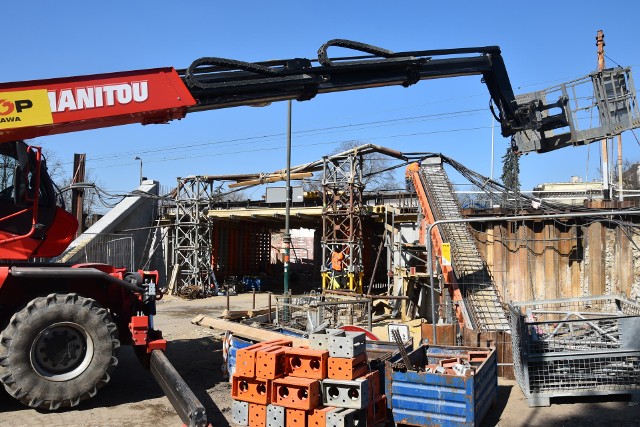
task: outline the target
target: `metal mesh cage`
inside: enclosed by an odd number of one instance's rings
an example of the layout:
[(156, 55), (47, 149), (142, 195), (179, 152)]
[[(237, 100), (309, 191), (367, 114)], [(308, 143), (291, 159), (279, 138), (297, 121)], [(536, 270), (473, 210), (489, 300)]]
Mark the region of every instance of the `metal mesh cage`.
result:
[(637, 333), (640, 322), (640, 305), (617, 295), (542, 301), (520, 302), (509, 305), (516, 377), (531, 406), (548, 405), (551, 397), (564, 396), (610, 394), (631, 394), (640, 393), (640, 337)]
[(345, 325), (358, 325), (370, 327), (371, 315), (371, 299), (353, 296), (327, 295), (311, 293), (302, 295), (276, 296), (276, 316), (278, 325), (308, 333), (325, 328), (334, 328)]

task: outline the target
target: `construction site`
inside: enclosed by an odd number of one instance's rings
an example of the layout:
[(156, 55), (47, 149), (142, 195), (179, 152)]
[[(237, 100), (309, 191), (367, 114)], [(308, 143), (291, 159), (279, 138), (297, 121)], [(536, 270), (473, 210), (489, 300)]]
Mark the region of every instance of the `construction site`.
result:
[[(220, 58), (198, 58), (187, 70), (170, 68), (0, 84), (0, 99), (7, 100), (6, 115), (23, 121), (0, 123), (1, 154), (16, 161), (14, 175), (0, 195), (1, 305), (0, 380), (8, 393), (0, 398), (0, 425), (75, 424), (71, 414), (78, 409), (101, 425), (368, 426), (595, 425), (631, 425), (640, 396), (640, 165), (622, 170), (621, 135), (640, 127), (640, 115), (631, 67), (601, 67), (583, 77), (537, 92), (514, 94), (498, 47), (396, 52), (349, 40), (335, 39), (324, 44), (313, 61), (299, 58), (252, 63)], [(70, 214), (56, 206), (55, 192), (39, 147), (25, 144), (24, 139), (130, 123), (162, 123), (202, 111), (283, 101), (307, 101), (324, 93), (392, 85), (412, 86), (422, 80), (480, 74), (490, 93), (492, 112), (511, 145), (500, 180), (486, 176), (441, 153), (399, 151), (390, 146), (360, 144), (301, 165), (291, 165), (291, 134), (289, 129), (285, 169), (180, 177), (167, 188), (141, 174), (139, 187), (88, 228), (75, 230), (82, 221), (84, 159), (78, 157), (71, 186), (75, 211)], [(544, 184), (526, 192), (517, 185), (517, 158), (594, 143), (607, 153), (618, 143), (620, 157), (609, 161), (617, 179)], [(97, 112), (103, 92), (105, 102), (138, 98), (136, 106), (122, 101), (119, 112)], [(36, 108), (47, 108), (50, 121), (23, 115)], [(327, 53), (334, 46), (353, 51), (353, 55), (335, 58)], [(373, 178), (395, 176), (395, 185), (379, 186)], [(147, 92), (166, 96), (145, 106)], [(89, 115), (68, 106), (94, 105)], [(573, 411), (590, 415), (572, 424)], [(132, 379), (146, 367), (151, 373), (144, 379)], [(147, 414), (143, 423), (134, 414), (136, 407)]]

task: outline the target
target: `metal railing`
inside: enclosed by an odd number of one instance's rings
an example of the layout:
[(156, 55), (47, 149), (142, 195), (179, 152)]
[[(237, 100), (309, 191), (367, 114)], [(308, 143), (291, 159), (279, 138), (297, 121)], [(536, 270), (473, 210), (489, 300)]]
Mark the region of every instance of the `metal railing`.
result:
[(73, 263), (103, 263), (119, 267), (123, 267), (130, 271), (134, 269), (134, 245), (133, 236), (128, 234), (91, 234), (83, 233), (74, 243), (74, 247), (69, 251), (54, 261), (59, 261)]
[(371, 318), (372, 300), (368, 298), (355, 296), (327, 295), (311, 293), (302, 295), (290, 295), (276, 296), (276, 320), (278, 325), (305, 333), (309, 333), (326, 328), (335, 328), (346, 325), (357, 325), (371, 329)]

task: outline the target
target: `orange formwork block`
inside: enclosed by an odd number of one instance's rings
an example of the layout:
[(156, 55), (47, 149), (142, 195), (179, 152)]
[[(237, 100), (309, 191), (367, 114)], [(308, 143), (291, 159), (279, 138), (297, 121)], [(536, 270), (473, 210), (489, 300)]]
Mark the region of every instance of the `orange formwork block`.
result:
[(263, 405), (271, 404), (271, 380), (239, 376), (234, 374), (232, 378), (232, 384), (231, 395), (233, 399), (241, 401)]
[(255, 374), (256, 378), (273, 379), (279, 378), (284, 376), (285, 351), (283, 346), (278, 345), (273, 346), (264, 346), (256, 351), (256, 363)]
[(267, 406), (263, 405), (255, 404), (251, 403), (249, 406), (249, 427), (266, 427), (266, 420)]
[(363, 377), (368, 380), (369, 386), (369, 401), (372, 402), (379, 396), (382, 394), (380, 379), (380, 371), (374, 370)]
[(276, 345), (287, 346), (292, 346), (292, 340), (281, 339), (273, 340), (257, 343), (241, 349), (236, 350), (236, 368), (235, 373), (244, 377), (256, 377), (255, 368), (257, 351), (264, 347), (268, 347)]
[(297, 347), (295, 348), (285, 348), (285, 374), (294, 377), (307, 378), (321, 380), (327, 378), (327, 364), (329, 352), (325, 350), (317, 350)]
[(366, 353), (362, 353), (354, 358), (341, 358), (329, 357), (328, 362), (328, 378), (339, 380), (353, 380), (368, 373), (367, 357)]
[(332, 411), (337, 408), (330, 406), (324, 406), (312, 410), (308, 412), (307, 423), (308, 427), (325, 427), (327, 419), (327, 413)]
[(306, 427), (307, 415), (307, 411), (303, 410), (287, 408), (286, 410), (285, 423), (285, 427)]
[(286, 377), (273, 380), (271, 394), (273, 404), (291, 409), (310, 410), (320, 406), (321, 400), (320, 381), (313, 379), (293, 377)]

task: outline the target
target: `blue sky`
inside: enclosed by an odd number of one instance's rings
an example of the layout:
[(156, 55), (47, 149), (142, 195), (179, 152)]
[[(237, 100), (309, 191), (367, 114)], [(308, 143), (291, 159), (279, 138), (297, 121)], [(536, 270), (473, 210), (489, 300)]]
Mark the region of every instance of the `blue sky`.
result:
[[(215, 2), (211, 1), (169, 2), (162, 1), (56, 2), (26, 0), (4, 4), (1, 82), (6, 82), (171, 66), (182, 69), (201, 56), (215, 56), (251, 61), (300, 57), (314, 58), (319, 45), (332, 38), (347, 38), (398, 51), (500, 45), (515, 93), (529, 92), (583, 76), (596, 69), (595, 34), (601, 28), (605, 33), (607, 65), (640, 66), (640, 3), (632, 1), (614, 8), (595, 1), (518, 2), (348, 1)], [(315, 160), (333, 151), (343, 141), (357, 140), (409, 152), (440, 152), (487, 176), (491, 169), (491, 116), (488, 107), (489, 95), (479, 76), (425, 81), (409, 88), (395, 87), (322, 95), (310, 101), (293, 103), (293, 165)], [(177, 176), (267, 172), (285, 167), (287, 104), (282, 102), (265, 108), (245, 107), (191, 114), (168, 125), (132, 125), (39, 138), (33, 144), (42, 145), (70, 168), (74, 153), (87, 153), (87, 167), (103, 187), (112, 191), (130, 191), (139, 183), (139, 163), (134, 157), (142, 157), (144, 174), (168, 186), (175, 185)], [(529, 189), (538, 183), (567, 181), (573, 174), (589, 180), (596, 178), (600, 156), (598, 146), (568, 148), (545, 154), (530, 154), (521, 159), (522, 189)], [(507, 142), (495, 127), (494, 177), (498, 177)], [(631, 133), (623, 135), (625, 158), (640, 160), (640, 145)]]

